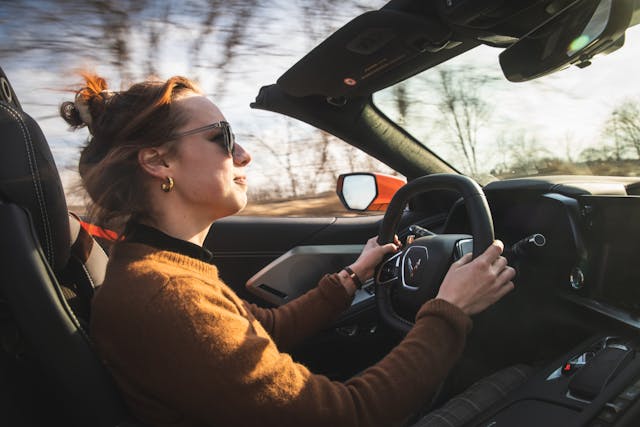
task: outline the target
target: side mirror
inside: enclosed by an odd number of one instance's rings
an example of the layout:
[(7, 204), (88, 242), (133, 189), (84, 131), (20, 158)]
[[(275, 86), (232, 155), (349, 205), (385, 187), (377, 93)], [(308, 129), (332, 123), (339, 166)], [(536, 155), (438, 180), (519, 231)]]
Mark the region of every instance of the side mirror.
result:
[(349, 173), (338, 176), (337, 193), (342, 203), (348, 210), (359, 211), (385, 211), (395, 192), (404, 185), (406, 184), (406, 180), (395, 176), (377, 173)]
[(578, 0), (559, 12), (546, 22), (521, 38), (521, 39), (503, 51), (499, 56), (500, 64), (506, 78), (513, 82), (527, 81), (559, 70), (574, 64), (581, 68), (587, 66), (595, 55), (609, 53), (623, 46), (625, 31), (630, 23), (634, 8), (634, 0)]

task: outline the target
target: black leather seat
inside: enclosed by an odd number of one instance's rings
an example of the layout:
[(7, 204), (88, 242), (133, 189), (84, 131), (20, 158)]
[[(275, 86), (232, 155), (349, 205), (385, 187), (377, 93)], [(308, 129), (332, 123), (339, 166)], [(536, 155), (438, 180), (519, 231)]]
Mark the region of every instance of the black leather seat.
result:
[(86, 330), (88, 322), (90, 299), (94, 289), (101, 283), (107, 256), (87, 233), (82, 230), (77, 219), (68, 215), (64, 194), (56, 166), (45, 138), (35, 121), (24, 112), (2, 69), (0, 69), (0, 133), (1, 137), (0, 176), (0, 259), (2, 266), (0, 280), (0, 337), (2, 341), (0, 375), (0, 424), (14, 426), (31, 425), (134, 426), (110, 376), (92, 349)]

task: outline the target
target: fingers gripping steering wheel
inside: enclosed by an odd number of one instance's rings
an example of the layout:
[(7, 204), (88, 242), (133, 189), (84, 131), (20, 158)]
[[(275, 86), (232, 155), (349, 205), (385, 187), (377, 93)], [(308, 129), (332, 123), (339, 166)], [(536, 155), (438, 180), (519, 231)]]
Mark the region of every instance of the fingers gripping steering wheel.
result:
[(378, 266), (375, 276), (376, 299), (379, 312), (383, 320), (394, 329), (406, 333), (413, 327), (413, 323), (400, 316), (397, 312), (414, 312), (426, 301), (436, 296), (443, 278), (452, 262), (472, 248), (473, 258), (481, 254), (494, 240), (493, 224), (489, 207), (481, 187), (472, 179), (462, 175), (450, 174), (432, 174), (411, 181), (396, 192), (387, 209), (380, 228), (378, 243), (382, 245), (393, 241), (405, 206), (412, 197), (421, 193), (434, 190), (450, 190), (458, 192), (463, 197), (470, 223), (472, 235), (460, 234), (444, 234), (421, 237), (408, 244), (400, 251), (385, 260)]

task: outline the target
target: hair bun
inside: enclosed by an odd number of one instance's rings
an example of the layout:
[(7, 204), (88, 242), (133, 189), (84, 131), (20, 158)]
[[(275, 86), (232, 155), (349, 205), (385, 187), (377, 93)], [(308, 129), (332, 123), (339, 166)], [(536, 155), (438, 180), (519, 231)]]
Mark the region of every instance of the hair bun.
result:
[(74, 102), (65, 101), (61, 104), (59, 109), (60, 115), (72, 128), (79, 128), (84, 126), (84, 123), (80, 117), (80, 116)]
[(94, 119), (103, 113), (105, 104), (113, 97), (114, 92), (108, 90), (105, 79), (93, 73), (83, 72), (82, 75), (85, 81), (85, 86), (78, 90), (73, 101), (68, 101), (63, 103), (60, 108), (60, 114), (64, 120), (74, 128), (78, 128), (87, 126), (91, 132)]
[(80, 92), (76, 95), (74, 105), (79, 117), (84, 124), (90, 127), (93, 119), (90, 110), (90, 98), (86, 96)]

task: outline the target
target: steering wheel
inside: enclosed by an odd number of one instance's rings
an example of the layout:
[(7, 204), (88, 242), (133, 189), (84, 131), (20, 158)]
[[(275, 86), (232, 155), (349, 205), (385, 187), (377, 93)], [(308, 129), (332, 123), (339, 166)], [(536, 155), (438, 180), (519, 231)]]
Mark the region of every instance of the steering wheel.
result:
[(491, 213), (485, 196), (480, 186), (470, 178), (462, 175), (450, 174), (432, 174), (411, 181), (398, 190), (392, 199), (383, 218), (377, 242), (382, 245), (393, 241), (405, 206), (412, 197), (421, 193), (434, 190), (450, 190), (458, 192), (463, 198), (470, 222), (472, 235), (462, 234), (449, 234), (431, 235), (417, 238), (411, 243), (405, 245), (403, 249), (385, 260), (378, 266), (375, 276), (376, 299), (379, 312), (383, 320), (394, 329), (406, 333), (413, 327), (413, 323), (400, 316), (391, 301), (401, 310), (410, 312), (416, 310), (426, 301), (436, 296), (443, 278), (453, 261), (471, 250), (474, 258), (481, 254), (494, 240), (494, 234)]

